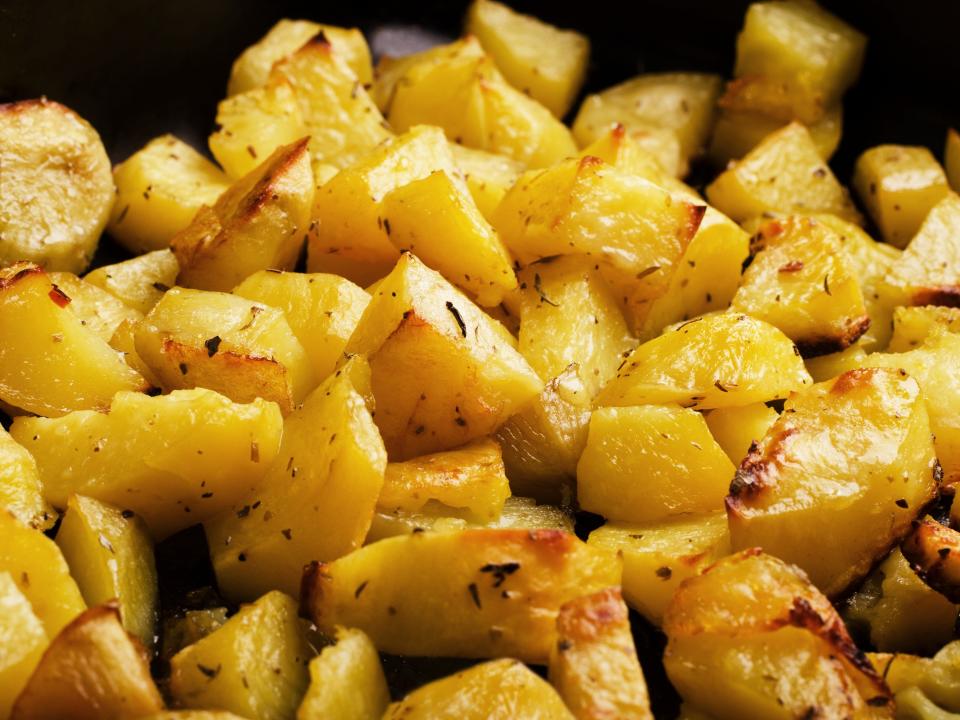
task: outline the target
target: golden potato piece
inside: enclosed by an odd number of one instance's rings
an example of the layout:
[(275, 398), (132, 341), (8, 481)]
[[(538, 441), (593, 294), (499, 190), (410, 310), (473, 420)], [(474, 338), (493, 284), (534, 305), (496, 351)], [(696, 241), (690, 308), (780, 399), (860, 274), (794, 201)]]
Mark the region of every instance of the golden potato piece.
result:
[(755, 445), (739, 467), (726, 502), (733, 548), (742, 549), (757, 546), (803, 568), (826, 595), (836, 596), (869, 572), (871, 565), (908, 533), (912, 519), (937, 492), (941, 471), (935, 455), (926, 407), (918, 383), (903, 370), (873, 368), (853, 370), (797, 394), (787, 400), (784, 411), (759, 444)]
[(891, 717), (892, 701), (889, 691), (864, 654), (855, 647), (836, 611), (799, 570), (755, 548), (726, 558), (681, 585), (666, 611), (664, 629), (669, 641), (663, 658), (669, 679), (687, 703), (719, 720), (737, 720), (750, 717), (790, 720), (811, 714), (822, 717)]
[(455, 447), (492, 432), (542, 390), (542, 382), (515, 348), (509, 333), (435, 272), (408, 253), (403, 255), (392, 272), (377, 288), (344, 352), (369, 356), (376, 407), (376, 420), (391, 460), (400, 460)]
[(891, 353), (907, 352), (925, 344), (928, 338), (941, 332), (960, 333), (960, 308), (937, 306), (913, 306), (911, 307), (896, 307), (893, 316), (893, 332), (887, 350)]
[(266, 594), (254, 603), (243, 607), (220, 628), (177, 654), (171, 661), (170, 694), (180, 707), (197, 708), (220, 708), (254, 720), (280, 720), (293, 717), (308, 684), (307, 662), (312, 654), (297, 614), (296, 602), (282, 593), (274, 591)]
[(117, 194), (107, 231), (118, 242), (132, 252), (138, 254), (167, 249), (173, 237), (189, 225), (200, 208), (205, 205), (213, 205), (230, 184), (228, 177), (213, 163), (190, 146), (173, 135), (167, 134), (156, 138), (114, 168), (114, 172)]
[(302, 609), (321, 631), (329, 632), (336, 624), (359, 628), (368, 634), (381, 651), (415, 656), (480, 657), (511, 656), (529, 662), (546, 662), (555, 637), (554, 622), (561, 605), (577, 596), (620, 584), (619, 560), (586, 545), (569, 533), (553, 530), (513, 530), (477, 529), (440, 533), (417, 533), (378, 541), (332, 563), (315, 563), (305, 571), (302, 588)]
[(724, 313), (708, 315), (688, 321), (635, 349), (624, 361), (616, 376), (597, 397), (597, 404), (622, 406), (674, 402), (686, 407), (705, 409), (743, 405), (788, 397), (790, 393), (812, 383), (797, 348), (784, 334), (769, 324), (742, 314)]
[(5, 429), (0, 428), (0, 511), (4, 510), (21, 523), (37, 530), (48, 530), (55, 524), (57, 517), (56, 512), (45, 499), (36, 463), (31, 454), (14, 440)]
[(247, 405), (237, 404), (211, 390), (198, 389), (174, 392), (157, 398), (133, 393), (118, 393), (107, 414), (90, 411), (76, 412), (57, 419), (18, 417), (10, 432), (36, 459), (45, 495), (55, 505), (64, 508), (71, 493), (80, 493), (140, 514), (157, 540), (212, 516), (230, 506), (259, 481), (278, 451), (283, 420), (276, 404), (258, 399)]
[(48, 269), (80, 273), (89, 265), (114, 202), (114, 188), (108, 157), (98, 134), (83, 118), (61, 104), (43, 98), (0, 105), (0, 164), (4, 168), (0, 185), (0, 265), (22, 260), (34, 262)]
[(149, 386), (141, 376), (125, 364), (121, 356), (94, 332), (83, 325), (80, 317), (70, 310), (71, 298), (56, 286), (38, 266), (28, 263), (18, 263), (0, 270), (0, 336), (17, 340), (0, 344), (0, 400), (27, 411), (48, 416), (59, 416), (74, 410), (108, 408), (114, 393), (125, 390), (146, 390)]
[(180, 267), (178, 284), (199, 289), (228, 291), (253, 272), (270, 268), (285, 270), (293, 269), (305, 239), (314, 189), (306, 138), (279, 148), (252, 171), (237, 181), (210, 207), (202, 207), (189, 226), (177, 234), (170, 243)]
[(562, 118), (570, 108), (583, 82), (586, 72), (590, 47), (588, 37), (575, 32), (559, 29), (534, 17), (516, 12), (504, 4), (490, 0), (475, 0), (468, 11), (465, 32), (476, 37), (510, 84), (546, 107), (558, 118)]
[(168, 249), (151, 252), (115, 264), (102, 266), (85, 275), (83, 279), (87, 282), (102, 288), (117, 298), (126, 305), (142, 314), (148, 313), (167, 290), (175, 285), (179, 267), (175, 255)]
[(310, 683), (305, 696), (297, 711), (297, 720), (380, 720), (388, 706), (390, 698), (379, 655), (371, 640), (361, 630), (338, 627), (334, 633), (335, 643), (321, 649), (319, 655), (311, 660), (309, 665)]
[(107, 291), (71, 273), (56, 271), (48, 273), (49, 281), (72, 300), (67, 307), (78, 317), (82, 325), (104, 340), (109, 342), (117, 328), (123, 321), (136, 322), (142, 318), (142, 313), (128, 306)]
[(778, 417), (777, 412), (763, 403), (753, 403), (748, 405), (720, 408), (711, 411), (705, 415), (706, 423), (713, 437), (734, 464), (738, 465), (747, 455), (752, 444), (761, 440)]
[(927, 713), (908, 716), (928, 720), (949, 720), (950, 716), (941, 709), (954, 713), (960, 712), (960, 642), (954, 641), (945, 645), (932, 657), (919, 657), (902, 653), (869, 653), (868, 657), (878, 672), (882, 674), (892, 691), (896, 693), (898, 712), (903, 710), (901, 699), (913, 690), (913, 701), (905, 704), (915, 705), (917, 692), (921, 695), (920, 705)]
[[(708, 152), (709, 159), (718, 167), (724, 167), (732, 160), (739, 160), (767, 136), (786, 125), (788, 121), (778, 119), (756, 111), (736, 111), (720, 108), (715, 122)], [(820, 156), (826, 161), (832, 157), (840, 142), (843, 123), (843, 105), (839, 103), (826, 109), (822, 118), (815, 122), (807, 125), (812, 140)]]
[(525, 168), (523, 164), (506, 156), (475, 149), (451, 142), (450, 147), (456, 166), (463, 175), (469, 190), (479, 210), (488, 221), (492, 221), (493, 214), (497, 206), (511, 186), (515, 183)]
[(619, 588), (608, 589), (572, 600), (563, 606), (557, 619), (557, 642), (551, 654), (549, 666), (549, 679), (577, 720), (596, 720), (612, 717), (636, 720), (652, 720), (646, 683), (636, 653), (627, 611)]
[(158, 587), (152, 539), (143, 521), (133, 513), (82, 495), (74, 495), (67, 501), (67, 510), (56, 536), (56, 541), (87, 604), (92, 607), (112, 600), (116, 601), (124, 629), (139, 639), (144, 648), (152, 648), (158, 607)]
[(47, 635), (41, 622), (34, 612), (29, 601), (17, 586), (9, 572), (0, 571), (0, 635), (3, 639), (0, 645), (0, 716), (8, 719), (14, 701), (25, 685), (39, 662), (48, 643)]
[(122, 720), (141, 717), (162, 710), (164, 703), (150, 674), (148, 657), (142, 646), (123, 629), (116, 604), (108, 603), (87, 610), (67, 626), (53, 639), (13, 707), (10, 720), (57, 720), (67, 717), (78, 720)]
[(924, 582), (955, 604), (960, 602), (960, 533), (939, 523), (928, 516), (919, 522), (903, 543), (902, 548), (904, 556)]

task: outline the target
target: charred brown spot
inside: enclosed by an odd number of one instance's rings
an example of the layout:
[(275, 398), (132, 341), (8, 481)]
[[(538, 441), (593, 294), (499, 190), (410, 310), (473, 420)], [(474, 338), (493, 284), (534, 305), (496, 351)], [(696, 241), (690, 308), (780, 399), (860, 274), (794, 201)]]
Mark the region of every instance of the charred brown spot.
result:
[(867, 386), (872, 384), (874, 376), (879, 370), (876, 368), (857, 368), (846, 372), (837, 377), (830, 391), (833, 394), (840, 395), (851, 391), (863, 386)]
[(831, 337), (822, 337), (797, 340), (797, 345), (803, 357), (808, 358), (839, 352), (849, 347), (861, 337), (871, 325), (870, 316), (864, 315), (858, 318), (848, 318), (839, 334)]
[(779, 269), (778, 267), (778, 272), (783, 273), (791, 273), (801, 271), (804, 267), (804, 263), (799, 260), (794, 260), (784, 264)]
[(960, 307), (960, 286), (942, 286), (930, 288), (925, 288), (914, 291), (911, 298), (911, 304), (918, 306), (933, 305), (951, 307)]
[(53, 302), (61, 308), (65, 308), (73, 300), (55, 284), (53, 284), (51, 289), (48, 294), (48, 295)]

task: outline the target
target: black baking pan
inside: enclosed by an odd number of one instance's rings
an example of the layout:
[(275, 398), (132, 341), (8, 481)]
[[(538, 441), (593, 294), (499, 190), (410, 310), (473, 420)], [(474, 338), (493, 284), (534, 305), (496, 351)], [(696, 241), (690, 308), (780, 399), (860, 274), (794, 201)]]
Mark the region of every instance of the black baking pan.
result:
[[(314, 2), (239, 0), (60, 0), (0, 0), (0, 102), (46, 95), (75, 109), (98, 129), (113, 160), (119, 162), (158, 134), (172, 132), (203, 150), (234, 58), (281, 17), (306, 18), (364, 29), (375, 54), (408, 52), (458, 35), (466, 3), (437, 0), (398, 2)], [(927, 145), (939, 158), (947, 126), (960, 127), (960, 55), (957, 51), (960, 0), (838, 0), (824, 4), (870, 37), (865, 68), (859, 84), (846, 96), (843, 140), (832, 164), (841, 179), (849, 179), (854, 159), (865, 148), (884, 142)], [(698, 70), (729, 75), (733, 62), (735, 37), (748, 4), (747, 0), (593, 0), (586, 2), (511, 0), (510, 5), (559, 25), (579, 29), (592, 39), (592, 55), (586, 91), (601, 89), (643, 71)], [(161, 543), (157, 551), (164, 614), (218, 602), (202, 532), (192, 529)], [(678, 701), (659, 664), (664, 638), (640, 619), (635, 617), (635, 633), (657, 717), (674, 718)], [(385, 667), (394, 696), (469, 664), (462, 660), (385, 658)], [(105, 239), (99, 258), (121, 257), (121, 251)], [(583, 532), (596, 523), (581, 515), (577, 531)]]

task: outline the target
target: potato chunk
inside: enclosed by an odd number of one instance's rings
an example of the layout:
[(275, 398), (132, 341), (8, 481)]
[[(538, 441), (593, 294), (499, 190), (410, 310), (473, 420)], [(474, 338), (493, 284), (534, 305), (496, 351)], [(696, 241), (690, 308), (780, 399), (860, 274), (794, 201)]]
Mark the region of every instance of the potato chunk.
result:
[(501, 3), (490, 0), (475, 0), (468, 11), (465, 32), (476, 37), (510, 84), (546, 107), (558, 118), (562, 118), (570, 108), (584, 80), (590, 48), (588, 37), (569, 30), (561, 30), (534, 17), (518, 13)]
[(470, 148), (451, 142), (450, 147), (456, 166), (463, 175), (469, 190), (478, 208), (485, 218), (492, 220), (493, 214), (497, 206), (511, 186), (515, 183), (525, 168), (523, 164), (509, 157)]
[(376, 421), (391, 459), (401, 460), (461, 445), (490, 433), (541, 391), (542, 382), (512, 345), (512, 336), (436, 273), (408, 253), (403, 255), (390, 275), (379, 286), (344, 351), (369, 356), (376, 407)]
[(597, 404), (621, 406), (673, 402), (698, 409), (737, 406), (783, 398), (812, 382), (794, 344), (782, 333), (771, 325), (742, 314), (724, 313), (705, 316), (689, 321), (638, 347), (626, 358), (617, 375), (598, 396)]
[(278, 452), (283, 419), (276, 404), (258, 399), (247, 405), (237, 404), (211, 390), (195, 389), (154, 398), (134, 393), (117, 393), (107, 415), (91, 411), (76, 412), (57, 419), (17, 417), (10, 432), (36, 458), (45, 495), (55, 506), (64, 507), (70, 494), (77, 492), (140, 514), (157, 540), (229, 508), (250, 486), (257, 483)]
[(302, 608), (323, 632), (339, 624), (360, 628), (369, 635), (381, 651), (415, 656), (480, 657), (511, 656), (529, 662), (546, 662), (554, 639), (554, 622), (561, 605), (577, 596), (620, 583), (620, 561), (582, 543), (574, 536), (563, 531), (478, 529), (444, 533), (420, 533), (381, 540), (332, 563), (315, 564), (304, 573)]
[(904, 248), (920, 227), (930, 210), (946, 196), (949, 189), (944, 171), (928, 149), (921, 147), (894, 145), (881, 145), (866, 150), (856, 161), (853, 184), (862, 202), (886, 241), (898, 247)]
[(960, 308), (937, 306), (916, 306), (912, 307), (899, 307), (894, 310), (893, 319), (893, 332), (887, 349), (891, 353), (907, 352), (921, 346), (932, 336), (941, 332), (960, 333)]
[(175, 256), (169, 249), (151, 252), (115, 264), (102, 266), (88, 273), (83, 279), (87, 282), (102, 288), (113, 295), (126, 305), (142, 314), (148, 313), (167, 290), (174, 286), (179, 272), (179, 266)]
[(747, 405), (714, 409), (705, 415), (705, 419), (711, 434), (733, 463), (737, 466), (746, 457), (752, 444), (761, 440), (778, 417), (777, 412), (763, 403), (753, 403)]
[(78, 720), (118, 720), (140, 717), (162, 710), (164, 703), (150, 673), (147, 653), (122, 627), (116, 604), (108, 603), (90, 609), (79, 616), (54, 638), (14, 705), (10, 720), (51, 720), (67, 717)]
[(234, 183), (212, 206), (202, 208), (189, 225), (170, 241), (180, 267), (178, 284), (199, 289), (228, 291), (253, 272), (269, 268), (293, 270), (305, 238), (314, 189), (306, 138), (279, 148), (252, 171)]
[(634, 525), (608, 523), (593, 531), (587, 541), (589, 545), (621, 555), (623, 560), (622, 592), (628, 604), (657, 626), (662, 624), (664, 612), (675, 592), (683, 581), (696, 575), (731, 551), (726, 516), (722, 511), (711, 514), (679, 517), (651, 524)]
[(317, 384), (309, 358), (280, 310), (230, 294), (175, 288), (170, 290), (135, 329), (136, 352), (168, 390), (204, 387), (218, 391), (236, 402), (247, 403), (259, 398), (277, 402), (284, 414), (289, 413)]
[(117, 188), (117, 196), (107, 229), (110, 235), (130, 251), (137, 254), (167, 249), (173, 237), (190, 224), (199, 209), (205, 205), (213, 205), (229, 185), (229, 179), (217, 166), (186, 143), (172, 135), (168, 134), (154, 139), (114, 168), (114, 178)]
[[(721, 108), (716, 119), (708, 151), (708, 157), (715, 166), (723, 168), (732, 160), (738, 160), (744, 156), (767, 136), (786, 125), (788, 121), (778, 119), (756, 111), (734, 111)], [(816, 122), (807, 125), (811, 138), (820, 156), (826, 161), (832, 157), (841, 140), (843, 121), (843, 105), (838, 103), (826, 110), (822, 118)]]
[(221, 708), (255, 720), (280, 720), (293, 717), (308, 685), (307, 662), (312, 655), (297, 613), (296, 603), (288, 596), (276, 591), (268, 593), (252, 604), (244, 606), (219, 629), (178, 653), (171, 661), (170, 693), (180, 707), (207, 708), (212, 707)]
[(154, 559), (153, 542), (143, 521), (133, 513), (87, 497), (75, 495), (68, 500), (66, 513), (55, 539), (87, 604), (91, 607), (116, 599), (124, 629), (139, 639), (143, 647), (153, 647), (158, 602), (157, 574)]
[(843, 350), (857, 340), (870, 325), (857, 275), (846, 257), (839, 236), (826, 226), (808, 218), (789, 217), (762, 225), (759, 236), (754, 236), (754, 256), (731, 303), (732, 311), (745, 313), (774, 325), (795, 342), (804, 356), (815, 356)]
[(550, 681), (578, 720), (592, 720), (611, 717), (652, 720), (646, 684), (636, 653), (626, 607), (618, 587), (608, 589), (572, 600), (563, 606), (557, 619), (558, 640), (551, 654), (549, 669)]
[(42, 98), (0, 105), (0, 164), (3, 168), (0, 184), (0, 265), (22, 260), (34, 262), (48, 269), (80, 273), (90, 264), (114, 201), (114, 186), (110, 171), (110, 163), (99, 135), (84, 119), (63, 105)]
[(890, 717), (892, 702), (888, 688), (861, 652), (854, 645), (836, 611), (799, 570), (753, 548), (722, 560), (700, 575), (683, 583), (667, 609), (663, 627), (669, 641), (663, 658), (669, 679), (687, 703), (720, 720), (751, 717), (789, 720), (811, 714), (822, 717)]
[(335, 643), (321, 649), (319, 655), (311, 660), (309, 665), (310, 683), (305, 696), (297, 711), (297, 720), (380, 720), (391, 701), (379, 656), (375, 647), (368, 637), (360, 630), (339, 627), (335, 629)]
[(866, 574), (874, 562), (905, 535), (918, 512), (936, 493), (941, 473), (934, 451), (927, 412), (917, 381), (901, 371), (874, 368), (849, 371), (833, 380), (816, 385), (788, 399), (784, 412), (741, 464), (730, 487), (727, 508), (733, 548), (740, 549), (758, 546), (802, 567), (823, 592), (834, 597)]
[(518, 718), (533, 720), (572, 720), (572, 716), (555, 690), (545, 681), (520, 662), (509, 658), (487, 662), (422, 686), (388, 708), (383, 720), (512, 720)]
[(928, 516), (919, 522), (903, 543), (902, 548), (904, 556), (924, 582), (955, 604), (960, 602), (960, 547), (960, 533), (939, 523)]
[(739, 161), (716, 178), (706, 189), (707, 198), (719, 210), (739, 222), (767, 212), (785, 212), (830, 213), (858, 222), (859, 216), (846, 191), (823, 161), (806, 127), (794, 122), (766, 137)]
[(220, 589), (230, 598), (250, 601), (272, 588), (296, 594), (304, 565), (314, 559), (333, 560), (360, 547), (366, 536), (383, 482), (386, 459), (383, 445), (361, 393), (366, 389), (354, 386), (368, 371), (361, 357), (319, 386), (285, 421), (281, 449), (264, 477), (254, 485), (227, 510), (204, 524)]
[(14, 440), (5, 429), (0, 428), (0, 511), (4, 510), (24, 525), (40, 530), (47, 530), (55, 524), (57, 517), (56, 511), (51, 507), (44, 497), (36, 463), (31, 454)]
[(34, 612), (28, 599), (17, 586), (9, 572), (0, 571), (0, 634), (2, 638), (0, 645), (0, 717), (8, 718), (15, 699), (26, 684), (48, 644), (48, 639), (42, 623)]
[(593, 412), (587, 443), (577, 467), (577, 496), (580, 507), (613, 520), (636, 523), (651, 522), (686, 513), (704, 513), (720, 509), (735, 467), (712, 437), (700, 413), (673, 405), (643, 405), (645, 406), (602, 408)]
[(18, 263), (0, 270), (0, 336), (17, 340), (0, 344), (0, 400), (27, 411), (42, 415), (55, 416), (81, 409), (106, 409), (115, 393), (124, 390), (145, 390), (148, 386), (141, 376), (125, 364), (121, 356), (91, 330), (83, 326), (80, 318), (69, 309), (71, 298), (61, 291), (38, 266), (28, 263)]

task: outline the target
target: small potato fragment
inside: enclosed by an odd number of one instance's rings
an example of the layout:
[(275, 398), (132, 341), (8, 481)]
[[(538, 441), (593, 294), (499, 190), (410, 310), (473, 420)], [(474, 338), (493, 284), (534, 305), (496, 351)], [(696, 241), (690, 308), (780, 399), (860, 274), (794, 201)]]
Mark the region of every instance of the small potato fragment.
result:
[(896, 307), (893, 316), (893, 332), (887, 350), (891, 353), (907, 352), (925, 344), (928, 338), (940, 332), (960, 333), (960, 308), (937, 306)]
[(898, 247), (904, 248), (918, 230), (931, 209), (947, 195), (949, 188), (944, 170), (927, 148), (901, 145), (880, 145), (867, 150), (858, 157), (854, 172), (853, 185), (861, 201), (886, 241)]
[(562, 606), (557, 620), (557, 642), (551, 654), (549, 665), (549, 679), (577, 720), (599, 720), (603, 718), (618, 718), (634, 720), (652, 720), (646, 683), (637, 656), (626, 607), (619, 588), (609, 588), (600, 592), (580, 597)]
[(468, 10), (465, 32), (476, 37), (509, 83), (546, 107), (558, 118), (562, 118), (570, 108), (584, 80), (590, 48), (588, 37), (572, 31), (559, 29), (534, 17), (516, 12), (504, 4), (490, 0), (475, 0)]
[(452, 142), (450, 147), (456, 166), (463, 175), (469, 190), (479, 210), (488, 221), (492, 221), (493, 214), (497, 206), (511, 186), (515, 183), (525, 168), (523, 164), (508, 157), (471, 148)]
[(170, 244), (180, 266), (178, 284), (199, 289), (228, 291), (253, 272), (269, 268), (292, 270), (305, 240), (314, 188), (306, 137), (277, 150), (253, 170), (230, 186), (212, 207), (206, 206), (200, 209), (190, 225), (173, 237)]
[(22, 260), (38, 263), (47, 269), (82, 273), (90, 263), (114, 202), (114, 186), (110, 171), (110, 163), (100, 137), (87, 121), (61, 104), (41, 98), (0, 105), (0, 165), (3, 169), (0, 187), (0, 265)]
[(258, 399), (247, 405), (239, 405), (208, 389), (175, 391), (167, 396), (151, 397), (135, 393), (117, 393), (107, 414), (90, 411), (75, 412), (57, 419), (19, 417), (11, 427), (11, 435), (35, 457), (46, 496), (54, 506), (65, 507), (71, 493), (83, 494), (137, 513), (147, 523), (155, 540), (206, 519), (228, 507), (260, 479), (278, 451), (283, 421), (277, 404)]
[(909, 532), (910, 523), (937, 492), (941, 472), (934, 450), (926, 407), (918, 383), (903, 370), (873, 368), (850, 371), (832, 380), (812, 386), (788, 399), (783, 413), (740, 465), (726, 501), (733, 549), (759, 547), (803, 568), (826, 595), (835, 597), (868, 572), (873, 563)]
[(142, 646), (123, 629), (117, 604), (107, 603), (89, 609), (64, 628), (51, 642), (27, 684), (17, 699), (10, 716), (11, 720), (57, 720), (67, 717), (78, 720), (123, 720), (142, 717), (163, 710), (164, 703), (150, 674), (148, 657)]
[(253, 720), (281, 720), (294, 717), (308, 684), (307, 663), (312, 654), (297, 612), (296, 602), (282, 593), (275, 591), (263, 596), (254, 603), (244, 606), (219, 629), (178, 653), (171, 661), (170, 694), (179, 706), (197, 708), (221, 708)]
[(142, 318), (142, 314), (126, 305), (109, 292), (70, 273), (54, 271), (48, 274), (49, 281), (72, 300), (67, 307), (78, 317), (82, 325), (108, 343), (121, 322), (136, 322)]
[(683, 516), (652, 524), (634, 525), (608, 523), (593, 531), (588, 538), (588, 545), (622, 555), (623, 562), (623, 594), (628, 604), (657, 626), (662, 625), (664, 612), (675, 592), (683, 581), (698, 574), (731, 551), (726, 516), (722, 511), (707, 515)]
[(117, 196), (107, 229), (108, 233), (122, 245), (135, 254), (166, 250), (174, 236), (189, 225), (199, 209), (205, 205), (213, 205), (230, 184), (228, 177), (213, 163), (189, 145), (173, 135), (167, 134), (156, 138), (114, 168), (114, 181), (117, 187)]
[(331, 374), (342, 357), (343, 350), (371, 298), (364, 290), (344, 278), (329, 274), (311, 274), (280, 272), (267, 270), (252, 274), (233, 290), (234, 294), (281, 310), (312, 364), (314, 379), (321, 381)]
[(161, 628), (162, 646), (160, 650), (160, 657), (167, 662), (180, 651), (188, 646), (192, 645), (221, 627), (227, 622), (227, 608), (222, 606), (200, 610), (186, 611), (182, 617), (165, 618)]
[(249, 601), (273, 588), (296, 593), (304, 565), (315, 559), (334, 560), (360, 547), (368, 531), (384, 478), (386, 453), (363, 396), (369, 371), (362, 358), (356, 358), (317, 388), (285, 421), (281, 449), (265, 475), (228, 509), (204, 524), (220, 590), (231, 599)]
[(960, 603), (960, 533), (939, 523), (928, 516), (919, 522), (902, 545), (903, 554), (922, 580), (953, 603)]
[(9, 572), (0, 571), (0, 650), (0, 717), (8, 718), (15, 699), (26, 684), (48, 644), (48, 639), (42, 623), (35, 614), (27, 597), (20, 591)]
[(361, 630), (339, 627), (334, 632), (334, 644), (322, 648), (319, 655), (311, 660), (309, 665), (310, 683), (305, 696), (297, 711), (297, 720), (380, 720), (391, 701), (380, 659), (375, 646)]
[(666, 611), (663, 628), (668, 638), (664, 661), (669, 679), (687, 703), (720, 720), (738, 720), (749, 717), (790, 720), (808, 715), (835, 718), (892, 716), (892, 699), (885, 683), (854, 644), (836, 611), (800, 570), (754, 548), (726, 558), (681, 585)]
[(87, 282), (102, 288), (116, 297), (126, 305), (142, 314), (148, 313), (167, 290), (174, 286), (179, 272), (179, 266), (175, 256), (168, 248), (151, 252), (115, 264), (102, 266), (85, 275), (83, 279)]
[(401, 460), (458, 446), (492, 432), (542, 390), (543, 383), (513, 346), (512, 336), (439, 275), (408, 253), (403, 255), (390, 275), (380, 283), (344, 351), (348, 354), (361, 354), (369, 357), (373, 394), (376, 400), (376, 420), (391, 460)]
[[(711, 138), (708, 157), (716, 167), (724, 167), (732, 160), (739, 160), (767, 136), (786, 125), (788, 121), (777, 119), (756, 111), (732, 111), (721, 108), (718, 113)], [(826, 161), (830, 159), (840, 143), (843, 121), (843, 105), (839, 103), (825, 110), (823, 117), (816, 122), (807, 125), (812, 140), (820, 156)]]
[(954, 128), (948, 128), (946, 143), (944, 154), (944, 167), (950, 187), (955, 192), (960, 192), (960, 134)]
[[(869, 653), (868, 657), (878, 672), (882, 674), (892, 691), (896, 693), (899, 713), (902, 696), (912, 689), (922, 694), (927, 703), (938, 706), (933, 713), (915, 716), (921, 720), (949, 720), (952, 716), (943, 712), (960, 713), (960, 642), (955, 641), (945, 644), (933, 657), (920, 657), (903, 653)], [(926, 710), (931, 705), (924, 704)]]
[(14, 440), (6, 430), (0, 427), (0, 512), (4, 511), (24, 525), (42, 531), (50, 529), (56, 522), (57, 514), (44, 497), (36, 463), (31, 454)]
[(278, 403), (284, 415), (289, 413), (317, 384), (310, 359), (294, 334), (281, 311), (231, 294), (175, 288), (167, 292), (135, 330), (136, 353), (167, 390), (203, 387), (218, 391), (236, 402), (245, 403), (261, 398)]
[(124, 629), (136, 637), (146, 649), (153, 647), (158, 601), (157, 573), (154, 559), (153, 542), (143, 521), (133, 513), (81, 495), (74, 495), (67, 501), (67, 510), (55, 539), (88, 606), (92, 607), (116, 599)]
[(592, 415), (587, 443), (577, 467), (577, 496), (580, 507), (615, 521), (634, 523), (648, 523), (687, 513), (706, 513), (720, 509), (735, 467), (711, 435), (700, 413), (673, 405), (643, 405), (634, 407), (614, 407), (597, 409)]
[(795, 345), (781, 332), (769, 324), (742, 314), (724, 313), (704, 316), (688, 321), (635, 349), (624, 361), (617, 375), (601, 392), (596, 401), (600, 405), (621, 406), (674, 402), (686, 407), (705, 409), (743, 405), (785, 398), (792, 392), (812, 383)]
[(555, 637), (554, 623), (561, 605), (575, 597), (620, 583), (620, 561), (579, 541), (573, 534), (554, 530), (469, 529), (456, 532), (418, 533), (380, 540), (332, 563), (315, 563), (304, 572), (301, 610), (325, 633), (337, 625), (357, 627), (367, 633), (382, 652), (417, 656), (476, 657), (512, 656), (527, 662), (546, 662)]
[(572, 720), (572, 716), (555, 690), (545, 681), (520, 662), (512, 659), (500, 659), (483, 663), (445, 678), (424, 685), (389, 707), (382, 720), (515, 720), (519, 718), (526, 720)]
[(705, 190), (711, 204), (738, 223), (767, 212), (831, 213), (855, 222), (859, 221), (859, 215), (845, 190), (822, 159), (806, 127), (794, 121), (766, 137), (740, 160), (716, 178)]
[(705, 421), (713, 437), (734, 464), (738, 465), (747, 455), (752, 444), (761, 440), (778, 417), (777, 411), (763, 403), (754, 403), (746, 405), (720, 408), (711, 411), (705, 415)]

